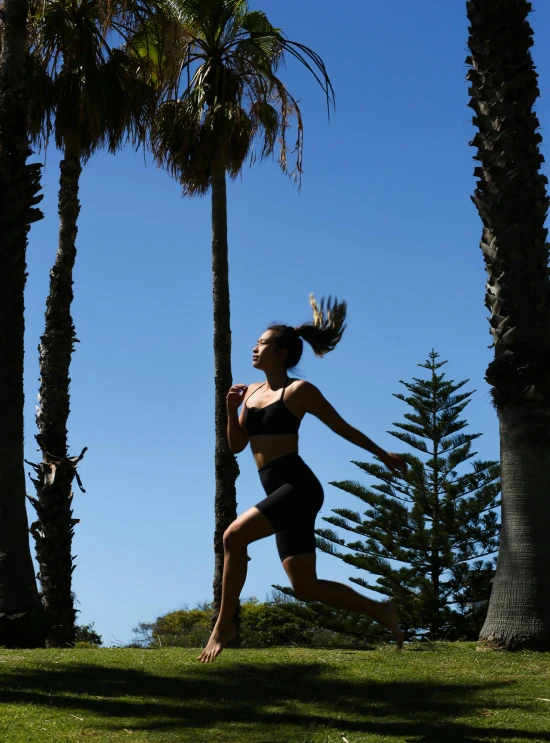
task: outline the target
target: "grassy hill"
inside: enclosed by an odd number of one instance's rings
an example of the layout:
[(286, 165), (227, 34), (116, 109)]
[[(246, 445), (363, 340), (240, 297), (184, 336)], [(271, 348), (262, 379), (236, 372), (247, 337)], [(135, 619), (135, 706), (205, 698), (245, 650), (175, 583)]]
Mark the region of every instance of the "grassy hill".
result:
[(227, 649), (212, 666), (195, 663), (196, 649), (93, 649), (18, 651), (0, 650), (0, 740), (4, 743), (69, 743), (85, 741), (142, 743), (187, 741), (198, 743), (445, 743), (550, 741), (550, 655), (525, 652), (510, 654), (477, 651), (473, 643), (439, 644), (420, 649), (406, 649), (400, 654), (391, 649), (368, 651), (283, 648), (264, 650)]

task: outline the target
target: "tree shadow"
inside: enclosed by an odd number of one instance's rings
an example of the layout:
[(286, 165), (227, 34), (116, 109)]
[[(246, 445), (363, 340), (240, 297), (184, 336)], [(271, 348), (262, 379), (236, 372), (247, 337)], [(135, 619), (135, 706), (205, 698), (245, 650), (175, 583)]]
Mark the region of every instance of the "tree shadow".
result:
[[(0, 673), (0, 702), (39, 705), (49, 708), (87, 711), (102, 718), (101, 727), (115, 731), (130, 726), (135, 730), (173, 731), (235, 723), (270, 727), (274, 740), (285, 741), (284, 727), (292, 725), (305, 729), (321, 726), (329, 733), (344, 728), (349, 732), (393, 736), (418, 743), (480, 743), (518, 739), (522, 741), (550, 741), (550, 734), (498, 726), (498, 715), (491, 727), (478, 727), (459, 718), (478, 715), (487, 703), (487, 693), (502, 687), (503, 682), (447, 683), (420, 681), (396, 681), (354, 680), (328, 677), (325, 663), (238, 663), (210, 666), (185, 664), (178, 675), (164, 676), (141, 670), (86, 664), (44, 664), (39, 668)], [(513, 708), (530, 712), (532, 706), (499, 702), (491, 705), (491, 711)]]

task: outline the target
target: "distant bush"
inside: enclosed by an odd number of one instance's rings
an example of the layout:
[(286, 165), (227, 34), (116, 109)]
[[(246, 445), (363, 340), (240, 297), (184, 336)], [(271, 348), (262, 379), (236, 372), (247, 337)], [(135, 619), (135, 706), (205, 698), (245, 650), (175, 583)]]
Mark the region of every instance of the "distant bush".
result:
[(246, 647), (291, 646), (309, 646), (313, 644), (316, 628), (299, 618), (290, 615), (277, 606), (267, 603), (245, 603), (241, 610), (241, 646)]
[(97, 647), (102, 645), (102, 637), (93, 629), (94, 623), (81, 626), (76, 624), (75, 631), (75, 642), (74, 647)]
[[(263, 603), (252, 597), (241, 601), (241, 646), (245, 648), (259, 647), (286, 646), (319, 647), (323, 646), (368, 647), (366, 642), (315, 625), (305, 619), (291, 614), (281, 608), (281, 598)], [(148, 648), (171, 647), (201, 647), (206, 644), (210, 635), (213, 612), (213, 604), (204, 604), (194, 609), (185, 608), (170, 612), (149, 623), (141, 622), (133, 630), (135, 636), (131, 646)]]
[(209, 604), (208, 608), (182, 609), (168, 613), (149, 623), (141, 622), (132, 630), (136, 635), (133, 644), (145, 647), (200, 647), (206, 643), (210, 635), (211, 629), (211, 621), (213, 614), (213, 609)]

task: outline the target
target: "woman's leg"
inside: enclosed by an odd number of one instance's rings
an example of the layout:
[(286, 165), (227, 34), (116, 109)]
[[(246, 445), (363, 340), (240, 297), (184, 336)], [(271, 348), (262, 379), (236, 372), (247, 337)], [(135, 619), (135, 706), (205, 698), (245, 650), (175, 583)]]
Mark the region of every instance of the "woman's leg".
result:
[(398, 626), (397, 609), (393, 601), (375, 601), (364, 596), (347, 585), (328, 580), (318, 579), (316, 573), (316, 557), (315, 553), (293, 555), (283, 560), (283, 566), (291, 582), (297, 598), (305, 600), (317, 600), (334, 607), (368, 615), (390, 630), (393, 634), (399, 649), (403, 646), (404, 635)]
[(274, 529), (270, 522), (256, 507), (252, 507), (236, 519), (228, 528), (224, 534), (224, 568), (222, 582), (222, 596), (219, 616), (208, 643), (198, 658), (202, 662), (211, 662), (222, 652), (223, 648), (235, 635), (235, 630), (232, 621), (239, 597), (246, 579), (248, 558), (247, 551), (247, 546), (253, 542), (274, 534)]

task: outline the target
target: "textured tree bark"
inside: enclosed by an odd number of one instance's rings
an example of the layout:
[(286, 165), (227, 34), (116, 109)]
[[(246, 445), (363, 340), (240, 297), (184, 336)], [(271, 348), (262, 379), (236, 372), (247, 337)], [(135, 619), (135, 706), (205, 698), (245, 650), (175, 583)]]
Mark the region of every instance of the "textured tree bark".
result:
[(486, 373), (495, 407), (499, 412), (501, 441), (502, 530), (500, 553), (487, 618), (479, 638), (492, 647), (550, 649), (550, 554), (548, 548), (550, 521), (547, 493), (550, 486), (550, 312), (549, 249), (545, 224), (549, 204), (539, 145), (542, 140), (534, 107), (539, 94), (536, 72), (530, 52), (534, 37), (528, 18), (532, 4), (524, 0), (469, 0), (466, 5), (470, 22), (470, 104), (478, 130), (472, 143), (477, 149), (477, 187), (473, 198), (484, 226), (481, 246), (488, 275), (486, 305), (491, 313), (490, 326), (496, 354)]
[[(236, 487), (235, 483), (239, 474), (239, 470), (236, 458), (229, 448), (227, 437), (227, 424), (226, 397), (232, 382), (231, 355), (230, 304), (228, 264), (227, 213), (225, 158), (220, 153), (212, 165), (212, 263), (213, 285), (214, 328), (215, 384), (215, 525), (214, 544), (215, 562), (213, 587), (214, 593), (214, 609), (213, 626), (217, 619), (220, 607), (224, 558), (223, 533), (237, 515)], [(235, 622), (238, 631), (239, 608), (237, 608)]]
[(70, 310), (73, 298), (72, 281), (76, 252), (77, 221), (80, 209), (78, 194), (81, 170), (79, 134), (75, 131), (66, 134), (64, 158), (60, 164), (60, 186), (58, 204), (60, 223), (58, 249), (54, 266), (50, 272), (50, 291), (47, 301), (45, 331), (39, 346), (41, 381), (39, 398), (40, 404), (36, 418), (40, 433), (37, 437), (44, 459), (39, 465), (35, 465), (37, 498), (31, 500), (39, 517), (31, 526), (31, 532), (35, 538), (43, 601), (48, 617), (47, 647), (67, 647), (74, 643), (76, 613), (74, 607), (72, 589), (73, 558), (71, 552), (74, 527), (78, 520), (72, 518), (72, 483), (80, 457), (68, 458), (67, 422), (70, 411), (69, 376), (71, 357), (75, 340), (75, 331)]
[(5, 0), (2, 10), (2, 50), (0, 60), (0, 412), (0, 645), (7, 647), (43, 647), (45, 633), (44, 612), (38, 593), (30, 551), (25, 496), (23, 409), (24, 317), (24, 291), (26, 280), (26, 255), (27, 235), (31, 223), (43, 216), (34, 206), (40, 201), (40, 166), (25, 163), (30, 153), (26, 125), (25, 65), (27, 6), (26, 0)]
[(508, 649), (527, 648), (546, 650), (550, 647), (550, 538), (544, 526), (550, 523), (550, 500), (548, 493), (550, 478), (550, 409), (543, 410), (523, 407), (506, 406), (500, 413), (500, 429), (502, 472), (502, 528), (497, 570), (487, 617), (480, 636), (489, 646)]

